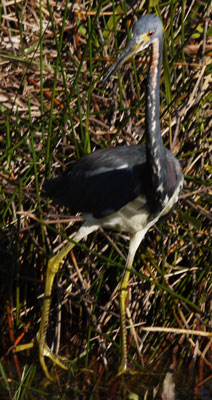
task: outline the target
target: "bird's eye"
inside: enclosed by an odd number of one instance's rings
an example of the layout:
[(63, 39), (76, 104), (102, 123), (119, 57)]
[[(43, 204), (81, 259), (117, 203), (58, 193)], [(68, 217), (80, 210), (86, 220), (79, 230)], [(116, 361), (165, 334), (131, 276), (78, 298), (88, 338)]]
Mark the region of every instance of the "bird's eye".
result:
[(148, 36), (151, 37), (154, 35), (155, 31), (153, 30), (148, 32)]

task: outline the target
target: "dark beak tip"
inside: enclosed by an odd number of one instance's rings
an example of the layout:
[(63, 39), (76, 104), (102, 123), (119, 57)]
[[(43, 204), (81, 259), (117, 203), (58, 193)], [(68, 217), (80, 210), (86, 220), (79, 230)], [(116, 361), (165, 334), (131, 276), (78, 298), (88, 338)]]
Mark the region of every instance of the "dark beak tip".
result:
[(104, 89), (106, 83), (108, 79), (107, 76), (101, 81), (99, 87), (100, 85), (100, 89)]

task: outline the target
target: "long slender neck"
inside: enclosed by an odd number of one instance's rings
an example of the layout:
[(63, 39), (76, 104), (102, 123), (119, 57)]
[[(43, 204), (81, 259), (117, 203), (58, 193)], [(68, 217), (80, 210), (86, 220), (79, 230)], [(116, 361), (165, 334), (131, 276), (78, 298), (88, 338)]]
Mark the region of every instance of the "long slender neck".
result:
[(146, 100), (146, 145), (147, 167), (148, 176), (150, 188), (150, 194), (153, 199), (153, 208), (160, 208), (164, 199), (166, 176), (166, 162), (165, 151), (161, 134), (160, 121), (160, 79), (162, 59), (162, 54), (163, 46), (162, 39), (156, 38), (152, 44), (152, 49), (150, 66), (148, 74), (148, 78)]

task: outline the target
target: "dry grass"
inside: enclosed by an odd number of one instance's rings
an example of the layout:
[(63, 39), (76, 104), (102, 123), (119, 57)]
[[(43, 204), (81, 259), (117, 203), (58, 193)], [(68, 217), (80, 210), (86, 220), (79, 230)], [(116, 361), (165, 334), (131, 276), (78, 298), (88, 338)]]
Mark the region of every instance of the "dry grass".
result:
[[(210, 337), (198, 335), (196, 331), (211, 334), (211, 172), (211, 35), (209, 1), (194, 1), (188, 6), (183, 2), (169, 2), (156, 8), (164, 24), (164, 64), (161, 81), (161, 120), (164, 142), (180, 160), (185, 177), (184, 189), (178, 206), (170, 219), (149, 232), (138, 251), (130, 284), (128, 313), (130, 366), (136, 375), (115, 378), (120, 353), (119, 338), (119, 310), (117, 285), (124, 266), (128, 245), (127, 236), (102, 231), (93, 235), (75, 249), (61, 269), (54, 287), (48, 340), (56, 351), (72, 360), (69, 373), (52, 370), (56, 383), (46, 387), (36, 350), (17, 354), (11, 350), (15, 344), (29, 342), (35, 337), (39, 326), (43, 296), (45, 272), (47, 261), (79, 227), (81, 216), (70, 216), (66, 210), (57, 208), (43, 197), (41, 188), (46, 177), (57, 175), (77, 158), (100, 147), (137, 143), (144, 141), (144, 98), (149, 55), (145, 54), (124, 65), (103, 91), (99, 82), (126, 43), (128, 31), (138, 16), (147, 12), (145, 2), (106, 2), (52, 2), (2, 2), (0, 33), (0, 144), (0, 193), (1, 231), (0, 235), (1, 315), (1, 371), (0, 398), (55, 399), (124, 398), (129, 390), (136, 392), (143, 398), (160, 398), (161, 382), (172, 365), (177, 394), (176, 398), (192, 400), (194, 393), (202, 400), (211, 388), (203, 379), (210, 380), (212, 370)], [(134, 326), (139, 352), (136, 348), (132, 326)], [(161, 327), (159, 334), (155, 327)]]

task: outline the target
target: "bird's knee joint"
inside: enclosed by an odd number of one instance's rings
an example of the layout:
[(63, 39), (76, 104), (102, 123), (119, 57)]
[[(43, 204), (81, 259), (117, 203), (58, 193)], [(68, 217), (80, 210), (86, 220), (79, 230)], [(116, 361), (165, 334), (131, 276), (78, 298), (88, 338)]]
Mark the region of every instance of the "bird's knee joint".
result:
[(59, 261), (57, 260), (57, 256), (53, 256), (48, 262), (48, 266), (47, 267), (48, 271), (54, 274), (56, 274), (59, 268)]

